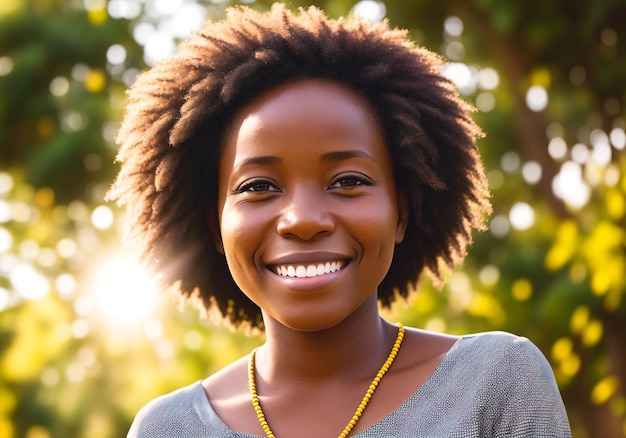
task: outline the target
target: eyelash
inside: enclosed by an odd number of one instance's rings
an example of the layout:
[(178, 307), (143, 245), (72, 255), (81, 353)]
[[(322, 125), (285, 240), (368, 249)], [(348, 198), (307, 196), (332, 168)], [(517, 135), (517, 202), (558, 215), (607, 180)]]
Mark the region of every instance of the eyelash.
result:
[[(236, 189), (235, 193), (256, 192), (264, 193), (271, 192), (280, 192), (276, 185), (270, 181), (263, 179), (253, 179), (247, 181), (243, 183)], [(258, 187), (259, 185), (268, 186), (269, 190), (259, 190)], [(254, 187), (257, 186), (257, 189)]]
[[(276, 192), (281, 192), (281, 190), (272, 182), (265, 179), (254, 179), (243, 182), (234, 192), (239, 194), (249, 192), (263, 193)], [(364, 175), (345, 175), (338, 178), (329, 185), (328, 189), (352, 189), (361, 186), (369, 186), (374, 185), (374, 182), (369, 178)], [(344, 186), (340, 185), (347, 182), (351, 182), (353, 185)], [(260, 185), (268, 187), (266, 189), (259, 189)]]
[[(364, 175), (356, 175), (350, 174), (352, 175), (348, 175), (342, 176), (336, 179), (329, 187), (329, 189), (338, 188), (350, 189), (364, 185), (365, 186), (369, 186), (374, 185), (374, 182), (369, 178)], [(340, 184), (347, 181), (351, 181), (356, 182), (356, 184), (345, 187), (342, 186), (334, 187)]]

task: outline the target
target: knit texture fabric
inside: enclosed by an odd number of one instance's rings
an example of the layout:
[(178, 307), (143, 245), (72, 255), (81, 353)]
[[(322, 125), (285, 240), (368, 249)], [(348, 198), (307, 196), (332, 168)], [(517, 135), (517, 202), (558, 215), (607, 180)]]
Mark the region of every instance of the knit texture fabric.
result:
[[(569, 422), (551, 367), (539, 349), (527, 339), (502, 332), (488, 332), (459, 338), (427, 381), (408, 399), (391, 414), (366, 430), (352, 437), (359, 438), (400, 437), (452, 437), (456, 438), (499, 437), (571, 437)], [(127, 438), (197, 438), (204, 437), (259, 438), (255, 436), (230, 430), (214, 412), (208, 400), (201, 382), (196, 383), (153, 400), (138, 415)]]

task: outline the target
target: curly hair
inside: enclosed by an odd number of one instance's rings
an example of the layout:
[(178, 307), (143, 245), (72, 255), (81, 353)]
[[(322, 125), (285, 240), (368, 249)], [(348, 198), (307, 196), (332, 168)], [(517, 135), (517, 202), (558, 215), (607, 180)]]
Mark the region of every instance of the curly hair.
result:
[(208, 207), (216, 204), (218, 162), (225, 132), (236, 112), (257, 95), (284, 83), (309, 79), (328, 79), (354, 90), (368, 100), (376, 114), (392, 158), (397, 187), (409, 197), (410, 220), (404, 241), (397, 246), (391, 266), (377, 293), (381, 304), (388, 307), (397, 296), (406, 297), (415, 286), (422, 272), (429, 273), (437, 285), (442, 283), (442, 267), (452, 268), (463, 261), (474, 228), (483, 229), (485, 216), (491, 209), (486, 179), (475, 141), (482, 133), (470, 116), (472, 108), (460, 98), (453, 84), (440, 71), (443, 62), (437, 55), (410, 42), (406, 31), (391, 29), (387, 22), (372, 24), (353, 16), (335, 21), (314, 7), (294, 13), (276, 3), (269, 12), (261, 13), (245, 7), (228, 8), (225, 20), (211, 22), (181, 47), (179, 53), (141, 74), (129, 91), (127, 110), (119, 135), (121, 170), (107, 197), (128, 208), (130, 219), (127, 236), (138, 246), (144, 266), (160, 276), (163, 287), (173, 287), (186, 299), (199, 299), (200, 307), (218, 314), (228, 324), (263, 329), (260, 309), (243, 294), (231, 277), (224, 256), (215, 249), (209, 229)]

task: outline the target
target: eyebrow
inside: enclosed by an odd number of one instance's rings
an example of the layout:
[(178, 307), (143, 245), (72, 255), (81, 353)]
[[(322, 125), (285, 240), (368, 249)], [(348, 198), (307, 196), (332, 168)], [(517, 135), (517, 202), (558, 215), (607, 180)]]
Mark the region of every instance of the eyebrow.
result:
[[(322, 155), (321, 160), (322, 163), (327, 163), (338, 162), (353, 158), (364, 158), (372, 162), (376, 162), (375, 158), (366, 152), (358, 150), (349, 150), (347, 151), (340, 151), (330, 152)], [(260, 156), (248, 158), (238, 163), (236, 167), (239, 168), (251, 165), (274, 165), (279, 164), (283, 161), (281, 158), (273, 156)]]
[(260, 156), (248, 158), (243, 160), (234, 167), (238, 168), (243, 167), (251, 165), (273, 165), (281, 163), (283, 161), (279, 157), (271, 156)]
[(345, 151), (341, 151), (331, 152), (323, 155), (321, 159), (322, 162), (337, 162), (342, 161), (353, 158), (364, 158), (373, 162), (376, 162), (375, 158), (369, 154), (363, 151), (359, 150), (349, 150)]

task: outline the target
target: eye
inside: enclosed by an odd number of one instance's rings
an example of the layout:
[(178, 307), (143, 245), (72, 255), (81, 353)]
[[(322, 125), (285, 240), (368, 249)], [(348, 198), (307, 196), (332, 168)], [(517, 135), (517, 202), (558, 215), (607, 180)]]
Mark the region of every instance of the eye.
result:
[(372, 180), (364, 175), (358, 174), (352, 174), (348, 175), (343, 175), (337, 178), (329, 187), (329, 189), (349, 189), (361, 186), (370, 186), (374, 184)]
[(270, 181), (263, 179), (252, 179), (244, 182), (237, 188), (236, 192), (239, 193), (251, 192), (258, 193), (276, 192), (280, 192), (280, 189), (277, 188), (275, 184)]

